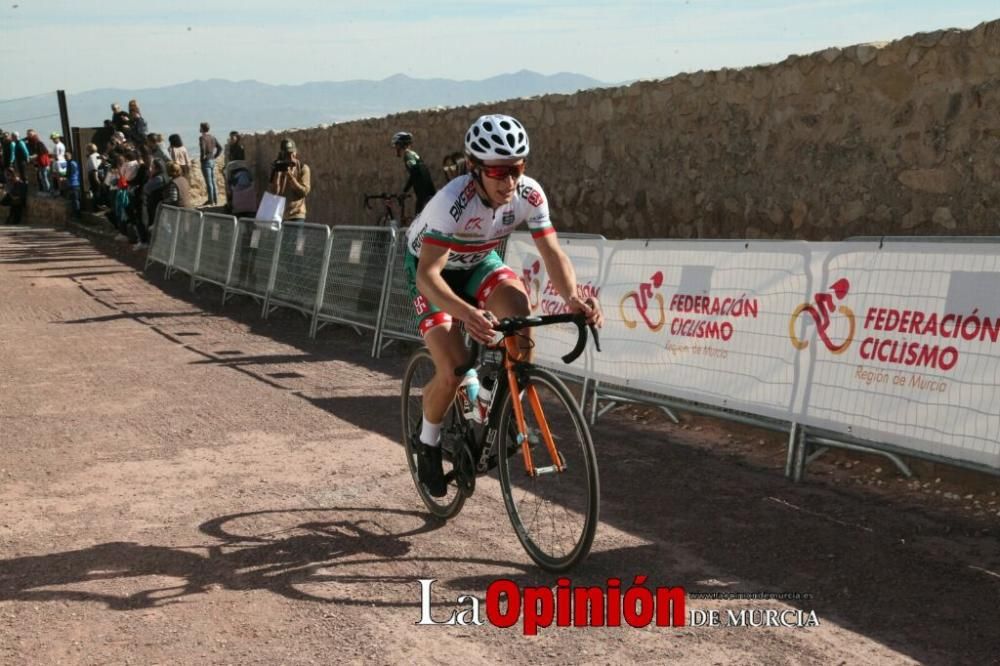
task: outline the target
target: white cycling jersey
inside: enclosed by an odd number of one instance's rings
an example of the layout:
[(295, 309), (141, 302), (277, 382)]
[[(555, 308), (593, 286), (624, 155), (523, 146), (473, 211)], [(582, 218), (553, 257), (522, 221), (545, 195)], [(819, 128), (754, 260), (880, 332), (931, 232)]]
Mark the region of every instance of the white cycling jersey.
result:
[(554, 232), (545, 195), (537, 181), (524, 175), (519, 179), (512, 201), (494, 210), (478, 196), (472, 176), (467, 174), (453, 179), (434, 196), (411, 225), (407, 233), (408, 251), (418, 257), (423, 242), (449, 248), (446, 269), (471, 269), (482, 261), (522, 222), (526, 222), (534, 239)]

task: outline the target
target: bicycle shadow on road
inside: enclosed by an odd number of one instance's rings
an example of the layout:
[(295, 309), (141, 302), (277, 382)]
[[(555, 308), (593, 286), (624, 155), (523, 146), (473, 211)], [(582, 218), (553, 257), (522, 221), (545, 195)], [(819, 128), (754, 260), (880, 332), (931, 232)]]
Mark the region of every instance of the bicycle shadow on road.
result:
[[(218, 590), (267, 590), (295, 600), (365, 606), (419, 606), (419, 590), (414, 576), (399, 576), (400, 561), (443, 561), (447, 558), (411, 558), (411, 539), (439, 528), (443, 523), (421, 512), (363, 507), (326, 507), (304, 509), (263, 511), (222, 516), (203, 523), (199, 529), (215, 542), (196, 546), (167, 546), (126, 542), (108, 542), (73, 551), (0, 560), (0, 601), (61, 601), (98, 602), (111, 610), (126, 611), (166, 606), (192, 595)], [(397, 599), (379, 598), (380, 582), (407, 586)], [(517, 565), (494, 560), (482, 560), (482, 567), (508, 569)], [(129, 587), (144, 588), (123, 593)]]

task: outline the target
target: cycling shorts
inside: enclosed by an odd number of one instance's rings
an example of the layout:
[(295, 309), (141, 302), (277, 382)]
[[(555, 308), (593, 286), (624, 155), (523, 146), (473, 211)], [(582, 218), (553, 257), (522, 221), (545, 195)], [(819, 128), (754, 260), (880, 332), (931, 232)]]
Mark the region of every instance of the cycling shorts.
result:
[[(501, 282), (508, 280), (517, 280), (518, 276), (512, 269), (505, 265), (499, 255), (493, 250), (481, 262), (468, 269), (445, 269), (440, 274), (455, 294), (470, 304), (480, 308), (484, 307), (489, 296)], [(416, 281), (418, 258), (411, 253), (407, 252), (404, 265), (408, 288), (418, 318), (420, 335), (425, 336), (427, 332), (436, 326), (451, 323), (452, 317), (434, 305), (417, 290)]]

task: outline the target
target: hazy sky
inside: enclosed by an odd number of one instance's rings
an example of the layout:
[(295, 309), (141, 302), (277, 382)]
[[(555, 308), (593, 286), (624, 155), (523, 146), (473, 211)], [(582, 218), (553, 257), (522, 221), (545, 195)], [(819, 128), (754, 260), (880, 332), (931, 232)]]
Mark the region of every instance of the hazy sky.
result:
[(887, 41), (917, 32), (949, 27), (968, 28), (1000, 17), (999, 0), (742, 0), (568, 0), (485, 2), (477, 0), (168, 0), (119, 3), (102, 0), (5, 0), (0, 9), (0, 100), (63, 89), (71, 93), (100, 88), (146, 88), (206, 78), (253, 79), (274, 84), (326, 80), (381, 79), (399, 72), (417, 78), (480, 79), (525, 68), (547, 74), (565, 71), (584, 74), (608, 83), (641, 78), (664, 78), (680, 72), (778, 62), (787, 55), (870, 41)]

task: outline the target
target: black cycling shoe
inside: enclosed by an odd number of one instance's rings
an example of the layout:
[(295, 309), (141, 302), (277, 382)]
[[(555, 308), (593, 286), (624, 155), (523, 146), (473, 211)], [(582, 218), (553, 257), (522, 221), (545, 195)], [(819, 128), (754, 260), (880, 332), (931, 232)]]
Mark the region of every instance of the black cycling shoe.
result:
[(430, 495), (434, 497), (444, 497), (447, 493), (447, 486), (444, 476), (442, 464), (442, 454), (440, 446), (429, 446), (420, 441), (418, 435), (414, 435), (413, 448), (417, 454), (417, 464), (418, 478), (425, 487)]

